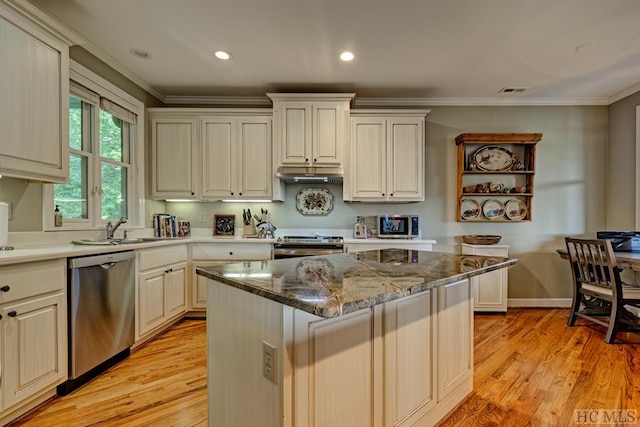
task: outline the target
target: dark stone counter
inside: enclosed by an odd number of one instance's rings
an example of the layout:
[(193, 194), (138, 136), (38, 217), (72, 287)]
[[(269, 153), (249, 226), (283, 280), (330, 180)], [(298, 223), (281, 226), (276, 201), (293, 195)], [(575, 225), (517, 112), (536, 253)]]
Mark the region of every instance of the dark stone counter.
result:
[(490, 257), (401, 249), (384, 249), (370, 251), (268, 261), (250, 261), (239, 263), (197, 268), (197, 274), (309, 313), (326, 318), (336, 317), (403, 297), (425, 291), (474, 276), (513, 265), (518, 261), (512, 258)]

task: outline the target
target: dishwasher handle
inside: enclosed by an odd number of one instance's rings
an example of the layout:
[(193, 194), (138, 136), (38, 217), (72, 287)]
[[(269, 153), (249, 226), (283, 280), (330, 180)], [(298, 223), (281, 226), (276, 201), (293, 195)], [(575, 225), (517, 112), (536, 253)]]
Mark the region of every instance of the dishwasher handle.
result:
[(107, 270), (113, 267), (118, 263), (116, 262), (108, 262), (110, 263), (106, 263), (100, 264), (100, 267), (106, 270)]

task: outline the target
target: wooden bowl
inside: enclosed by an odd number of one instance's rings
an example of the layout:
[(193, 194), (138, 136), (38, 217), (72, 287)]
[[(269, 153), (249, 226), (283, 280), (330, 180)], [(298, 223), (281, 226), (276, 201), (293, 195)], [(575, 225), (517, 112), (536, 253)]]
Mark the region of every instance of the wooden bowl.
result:
[(501, 235), (463, 235), (462, 237), (464, 242), (469, 244), (482, 245), (490, 245), (499, 243), (501, 239)]

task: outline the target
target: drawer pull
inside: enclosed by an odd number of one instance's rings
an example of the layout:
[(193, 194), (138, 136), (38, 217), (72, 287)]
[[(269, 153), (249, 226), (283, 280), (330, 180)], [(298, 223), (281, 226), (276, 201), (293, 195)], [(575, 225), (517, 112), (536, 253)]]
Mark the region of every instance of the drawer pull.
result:
[(173, 268), (168, 268), (170, 269), (165, 270), (165, 273), (169, 273), (173, 271)]
[(0, 287), (0, 291), (4, 292), (8, 292), (10, 289), (11, 288), (7, 285)]
[(14, 310), (13, 310), (9, 312), (8, 315), (10, 317), (15, 317), (17, 316), (17, 312)]

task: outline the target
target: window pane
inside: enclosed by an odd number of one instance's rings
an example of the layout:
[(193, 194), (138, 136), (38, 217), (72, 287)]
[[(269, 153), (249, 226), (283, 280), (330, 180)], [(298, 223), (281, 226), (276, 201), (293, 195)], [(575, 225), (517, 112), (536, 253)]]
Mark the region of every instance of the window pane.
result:
[(82, 101), (70, 95), (69, 100), (69, 144), (72, 149), (81, 150), (83, 149), (82, 139), (83, 135), (83, 130), (82, 126), (83, 122), (83, 114)]
[(100, 110), (100, 156), (120, 162), (124, 161), (123, 156), (123, 121), (109, 113), (103, 110)]
[(88, 190), (87, 177), (87, 157), (70, 154), (70, 182), (67, 184), (58, 184), (54, 185), (54, 204), (59, 206), (60, 211), (65, 219), (88, 219), (88, 202), (87, 194)]
[(116, 219), (127, 216), (127, 207), (126, 203), (127, 189), (127, 168), (108, 163), (102, 162), (101, 167), (102, 193), (102, 203), (101, 216), (103, 220)]

